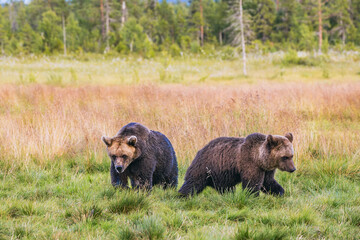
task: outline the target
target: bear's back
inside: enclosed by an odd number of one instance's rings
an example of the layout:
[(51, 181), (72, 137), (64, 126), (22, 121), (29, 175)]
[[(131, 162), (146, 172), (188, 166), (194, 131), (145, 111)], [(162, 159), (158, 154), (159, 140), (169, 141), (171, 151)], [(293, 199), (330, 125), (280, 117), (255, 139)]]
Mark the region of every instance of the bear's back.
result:
[(146, 140), (151, 131), (146, 127), (144, 125), (137, 123), (133, 122), (131, 123), (130, 123), (121, 128), (119, 132), (116, 135), (116, 137), (122, 137), (135, 136), (139, 139), (142, 140)]

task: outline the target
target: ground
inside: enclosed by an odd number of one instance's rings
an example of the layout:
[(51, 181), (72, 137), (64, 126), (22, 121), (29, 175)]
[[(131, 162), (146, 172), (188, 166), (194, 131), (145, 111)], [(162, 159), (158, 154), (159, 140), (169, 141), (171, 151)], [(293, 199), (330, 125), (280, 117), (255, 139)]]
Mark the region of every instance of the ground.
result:
[[(331, 55), (328, 60), (301, 65), (293, 65), (271, 56), (249, 59), (249, 77), (242, 76), (239, 61), (195, 57), (191, 59), (157, 59), (153, 60), (91, 57), (85, 59), (53, 57), (0, 58), (0, 239), (162, 239), (356, 239), (360, 234), (360, 163), (359, 159), (360, 125), (360, 81), (359, 55)], [(295, 163), (297, 171), (292, 174), (277, 171), (276, 178), (286, 191), (282, 198), (262, 194), (257, 198), (251, 197), (239, 187), (236, 192), (220, 195), (210, 188), (197, 196), (187, 199), (178, 198), (175, 190), (163, 190), (157, 187), (150, 193), (114, 190), (110, 183), (109, 167), (110, 163), (101, 139), (101, 135), (112, 135), (122, 126), (131, 121), (139, 122), (166, 135), (172, 142), (179, 161), (179, 186), (182, 185), (185, 172), (197, 151), (212, 139), (222, 136), (245, 136), (254, 132), (282, 135), (289, 131), (294, 134)]]
[[(46, 170), (34, 168), (16, 172), (2, 179), (0, 186), (1, 192), (0, 221), (1, 227), (0, 238), (55, 239), (138, 239), (142, 238), (157, 239), (245, 239), (293, 239), (297, 238), (308, 239), (356, 239), (359, 235), (360, 214), (359, 199), (360, 189), (358, 181), (343, 177), (324, 174), (314, 175), (295, 173), (291, 175), (284, 173), (277, 174), (279, 181), (287, 191), (284, 197), (280, 198), (262, 194), (257, 198), (252, 198), (239, 188), (234, 194), (230, 193), (221, 195), (209, 188), (201, 194), (189, 199), (178, 199), (176, 191), (154, 188), (151, 194), (139, 193), (131, 191), (116, 191), (109, 183), (109, 178), (107, 169), (109, 165), (105, 157), (103, 163), (89, 163), (85, 165), (78, 163)], [(183, 178), (185, 169), (183, 168), (180, 178)]]

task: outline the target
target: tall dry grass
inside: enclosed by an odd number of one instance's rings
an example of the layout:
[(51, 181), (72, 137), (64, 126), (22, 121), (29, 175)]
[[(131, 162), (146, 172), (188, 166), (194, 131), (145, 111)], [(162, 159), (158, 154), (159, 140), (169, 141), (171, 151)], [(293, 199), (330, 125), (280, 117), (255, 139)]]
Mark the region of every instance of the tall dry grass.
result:
[(291, 83), (287, 84), (273, 84), (226, 86), (186, 86), (180, 85), (102, 86), (60, 87), (36, 84), (24, 85), (0, 85), (0, 160), (5, 169), (35, 161), (40, 166), (44, 166), (62, 157), (82, 156), (86, 158), (93, 157), (98, 160), (103, 159), (105, 153), (104, 146), (100, 139), (102, 135), (112, 136), (124, 125), (130, 122), (139, 122), (155, 130), (163, 132), (172, 142), (181, 164), (188, 165), (198, 150), (212, 139), (221, 136), (245, 136), (253, 132), (261, 132), (267, 134), (282, 134), (292, 131), (295, 137), (296, 160), (299, 171), (315, 170), (314, 166), (331, 171), (360, 176), (359, 151), (360, 133), (360, 83), (336, 84), (316, 84)]

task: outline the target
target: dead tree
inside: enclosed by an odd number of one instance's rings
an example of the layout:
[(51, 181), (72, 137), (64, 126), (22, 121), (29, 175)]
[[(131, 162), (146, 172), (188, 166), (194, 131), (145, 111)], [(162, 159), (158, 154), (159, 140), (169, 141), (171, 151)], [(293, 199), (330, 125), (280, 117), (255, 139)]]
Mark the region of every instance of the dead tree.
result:
[(64, 49), (64, 53), (65, 57), (67, 55), (66, 40), (66, 28), (65, 21), (64, 12), (62, 15), (62, 20), (63, 36), (63, 41)]
[[(236, 0), (232, 9), (233, 12), (228, 19), (229, 24), (230, 24), (228, 28), (225, 30), (230, 31), (230, 36), (232, 39), (232, 45), (237, 46), (241, 45), (242, 51), (243, 69), (243, 73), (246, 77), (247, 73), (246, 62), (246, 48), (245, 50), (246, 45), (245, 40), (244, 21), (244, 17), (242, 5), (242, 0), (238, 0), (237, 2)], [(248, 35), (252, 34), (250, 33), (252, 32), (248, 31)], [(249, 27), (246, 28), (249, 29)]]
[(202, 0), (199, 0), (200, 10), (200, 22), (201, 20), (200, 25), (200, 43), (202, 47), (204, 44), (204, 26), (203, 21), (204, 23), (203, 18), (203, 9)]
[(105, 14), (106, 30), (106, 47), (105, 52), (108, 52), (110, 50), (109, 41), (110, 25), (110, 15), (109, 17), (110, 11), (109, 0), (105, 0)]
[(319, 54), (323, 53), (322, 52), (322, 37), (323, 39), (322, 34), (322, 5), (321, 0), (318, 0), (318, 13), (319, 29), (319, 37), (318, 41), (319, 47)]

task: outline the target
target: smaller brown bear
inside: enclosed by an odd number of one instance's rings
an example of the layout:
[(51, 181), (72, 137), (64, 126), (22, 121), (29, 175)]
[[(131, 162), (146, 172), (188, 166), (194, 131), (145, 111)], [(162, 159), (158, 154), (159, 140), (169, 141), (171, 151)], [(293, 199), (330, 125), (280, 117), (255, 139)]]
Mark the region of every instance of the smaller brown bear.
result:
[(292, 172), (296, 170), (293, 160), (294, 151), (292, 143), (293, 139), (293, 135), (289, 132), (285, 136), (271, 135), (266, 135), (258, 133), (254, 133), (244, 138), (221, 137), (213, 140), (198, 152), (195, 158), (188, 169), (185, 176), (185, 181), (179, 192), (181, 195), (186, 196), (202, 192), (206, 186), (211, 186), (221, 193), (234, 190), (236, 185), (241, 182), (243, 188), (248, 188), (252, 194), (258, 195), (260, 190), (275, 195), (284, 195), (284, 189), (274, 178), (275, 171), (277, 168), (283, 171)]
[(138, 123), (129, 123), (122, 128), (113, 138), (103, 136), (102, 141), (106, 144), (108, 153), (111, 160), (111, 169), (110, 167), (111, 182), (113, 186), (119, 186), (124, 188), (128, 188), (128, 179), (129, 177), (133, 188), (138, 188), (151, 189), (153, 185), (159, 184), (165, 187), (177, 187), (178, 179), (178, 167), (175, 152), (170, 142), (166, 136), (159, 132), (151, 130), (144, 126)]

